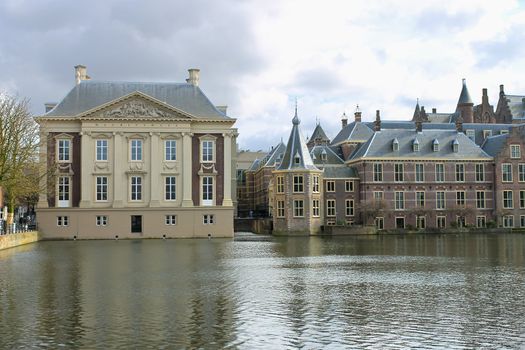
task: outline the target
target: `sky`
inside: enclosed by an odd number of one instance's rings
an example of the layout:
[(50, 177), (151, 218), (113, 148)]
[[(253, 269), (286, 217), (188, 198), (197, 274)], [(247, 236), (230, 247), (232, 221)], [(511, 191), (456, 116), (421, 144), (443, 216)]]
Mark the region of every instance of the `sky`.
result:
[(525, 3), (511, 0), (486, 1), (450, 0), (403, 1), (299, 0), (190, 0), (101, 0), (81, 1), (59, 0), (1, 0), (0, 5), (0, 91), (30, 99), (32, 113), (38, 115), (44, 112), (44, 102), (59, 102), (74, 85), (74, 65), (86, 64), (90, 78), (99, 80), (185, 82), (188, 68), (200, 68), (200, 87), (215, 105), (228, 105), (228, 115), (237, 119), (239, 149), (266, 150), (289, 136), (296, 98), (303, 135), (308, 136), (319, 122), (331, 139), (341, 129), (341, 114), (346, 113), (351, 121), (357, 104), (362, 112), (364, 121), (371, 121), (379, 109), (383, 120), (411, 119), (417, 98), (428, 112), (434, 107), (439, 112), (453, 112), (459, 96), (462, 78), (466, 78), (474, 103), (481, 103), (481, 88), (488, 88), (490, 102), (496, 106), (500, 84), (504, 84), (506, 94), (525, 94), (525, 44)]

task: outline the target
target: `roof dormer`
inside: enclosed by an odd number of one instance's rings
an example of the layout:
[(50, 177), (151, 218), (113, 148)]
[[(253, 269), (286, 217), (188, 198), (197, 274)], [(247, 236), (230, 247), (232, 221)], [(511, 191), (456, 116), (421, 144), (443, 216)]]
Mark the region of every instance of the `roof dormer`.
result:
[(399, 151), (399, 142), (397, 138), (393, 138), (395, 139), (392, 142), (392, 150), (395, 152)]
[(433, 150), (434, 152), (438, 152), (439, 150), (439, 143), (438, 139), (434, 139), (432, 143)]
[(413, 151), (415, 152), (419, 152), (420, 148), (420, 146), (419, 142), (417, 138), (415, 138), (412, 143)]
[(452, 148), (454, 153), (458, 153), (459, 151), (459, 142), (457, 138), (452, 142)]

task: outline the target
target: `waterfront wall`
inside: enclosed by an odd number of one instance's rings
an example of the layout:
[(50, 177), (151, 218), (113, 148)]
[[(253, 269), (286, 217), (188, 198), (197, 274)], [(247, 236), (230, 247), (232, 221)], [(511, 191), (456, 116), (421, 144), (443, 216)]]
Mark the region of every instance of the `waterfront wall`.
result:
[(13, 234), (1, 235), (0, 238), (0, 250), (6, 249), (18, 246), (35, 242), (39, 240), (39, 236), (37, 231), (26, 232)]
[(272, 234), (273, 227), (273, 223), (271, 218), (234, 218), (234, 228), (235, 232), (251, 232), (261, 234)]

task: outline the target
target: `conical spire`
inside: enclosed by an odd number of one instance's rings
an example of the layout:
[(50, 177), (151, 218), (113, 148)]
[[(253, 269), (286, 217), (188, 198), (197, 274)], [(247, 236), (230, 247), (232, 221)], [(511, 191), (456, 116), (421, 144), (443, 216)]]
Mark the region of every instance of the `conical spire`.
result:
[(315, 166), (308, 150), (308, 148), (299, 128), (300, 121), (297, 112), (297, 108), (296, 106), (294, 118), (292, 120), (293, 126), (290, 135), (285, 152), (284, 152), (282, 161), (277, 170), (305, 169), (312, 170), (318, 170)]
[(413, 121), (416, 121), (420, 119), (421, 112), (419, 104), (419, 99), (417, 99), (416, 105), (413, 116)]
[(466, 83), (466, 79), (463, 78), (462, 81), (462, 88), (458, 102), (458, 105), (467, 104), (473, 104), (473, 102), (469, 93)]

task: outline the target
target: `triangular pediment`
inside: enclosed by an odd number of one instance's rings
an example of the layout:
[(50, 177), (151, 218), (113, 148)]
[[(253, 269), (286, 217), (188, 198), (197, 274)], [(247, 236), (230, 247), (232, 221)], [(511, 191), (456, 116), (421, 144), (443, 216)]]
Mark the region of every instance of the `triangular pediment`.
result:
[(187, 120), (195, 118), (189, 114), (143, 93), (137, 91), (104, 104), (78, 115), (82, 119), (134, 119), (182, 119)]

